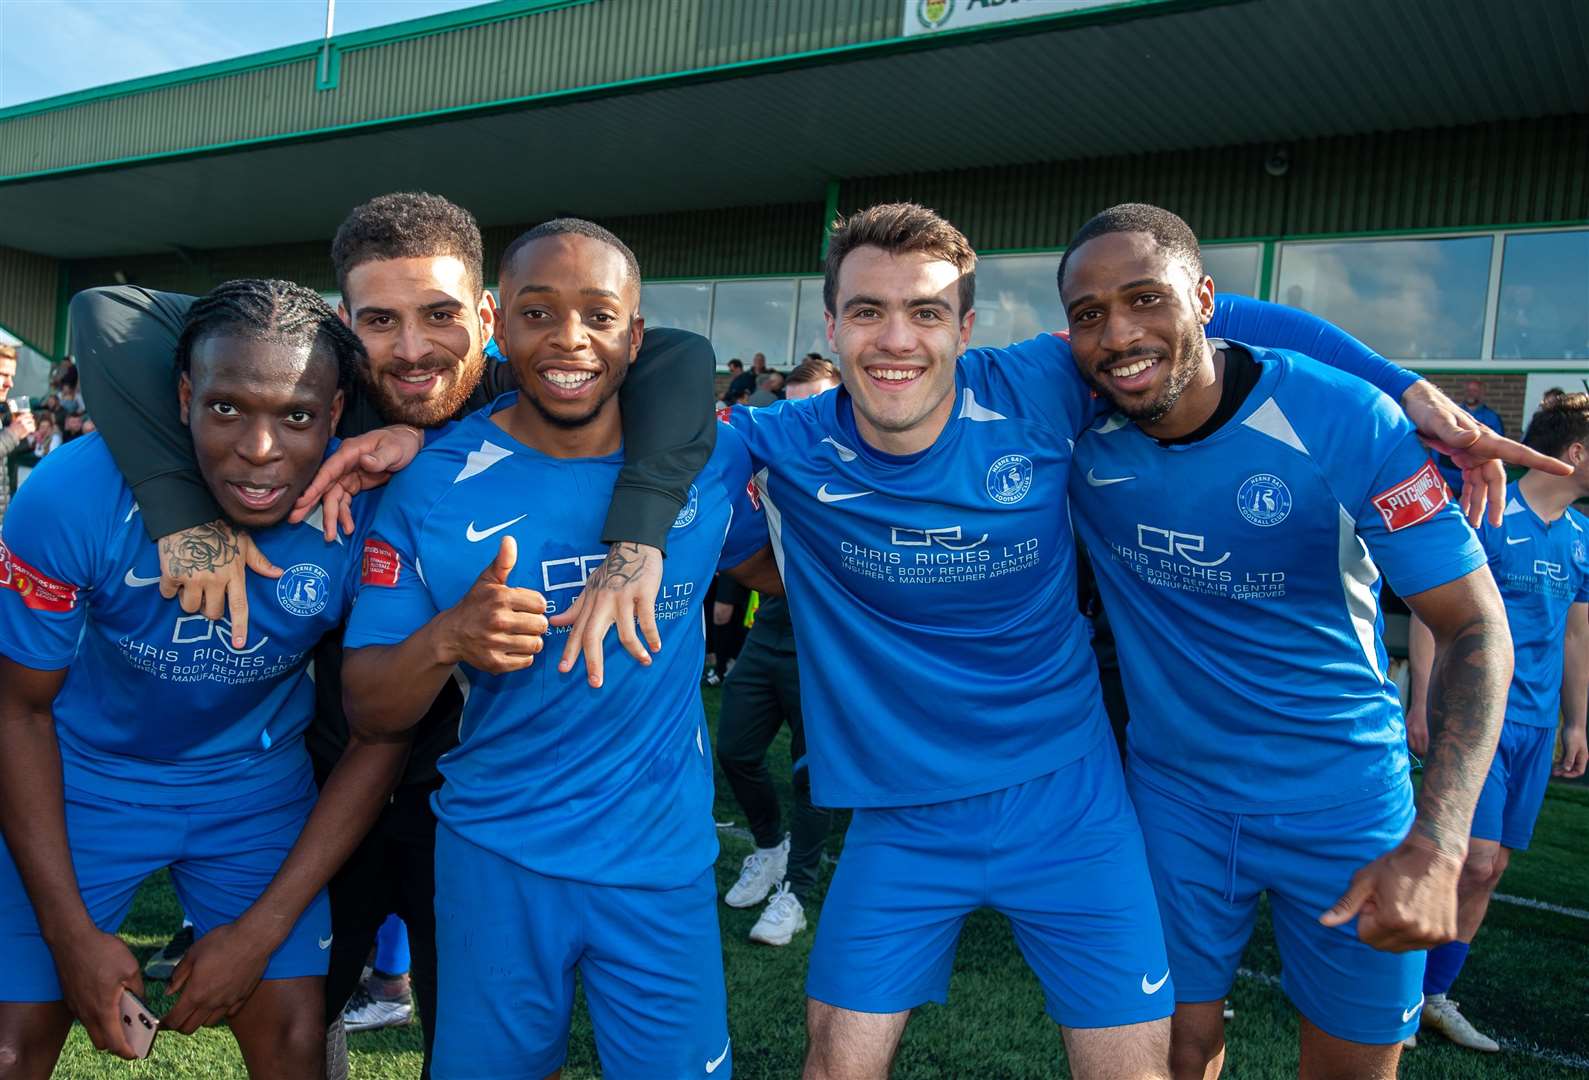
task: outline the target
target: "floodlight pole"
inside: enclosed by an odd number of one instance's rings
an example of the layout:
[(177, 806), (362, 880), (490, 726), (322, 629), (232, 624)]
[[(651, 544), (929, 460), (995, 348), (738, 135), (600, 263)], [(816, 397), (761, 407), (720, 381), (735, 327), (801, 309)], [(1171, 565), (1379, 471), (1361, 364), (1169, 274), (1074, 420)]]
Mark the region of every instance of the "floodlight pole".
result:
[(334, 17), (336, 0), (327, 0), (325, 32), (324, 41), (320, 59), (320, 73), (319, 81), (322, 86), (329, 80), (329, 72), (331, 45), (334, 25)]

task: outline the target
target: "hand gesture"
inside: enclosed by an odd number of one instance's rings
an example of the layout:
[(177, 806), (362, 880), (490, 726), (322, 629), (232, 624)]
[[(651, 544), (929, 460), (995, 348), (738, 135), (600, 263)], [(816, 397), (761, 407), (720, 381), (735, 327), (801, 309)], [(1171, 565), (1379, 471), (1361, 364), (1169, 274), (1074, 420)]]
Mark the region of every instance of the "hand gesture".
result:
[(273, 949), (256, 933), (251, 933), (235, 924), (225, 924), (208, 931), (192, 945), (172, 973), (168, 988), (171, 993), (179, 995), (179, 1001), (161, 1021), (161, 1026), (190, 1036), (201, 1027), (214, 1025), (236, 1014), (247, 1001), (262, 977)]
[(283, 575), (253, 543), (247, 533), (220, 519), (161, 537), (158, 542), (161, 566), (160, 594), (167, 599), (177, 597), (185, 612), (198, 613), (213, 621), (229, 614), (233, 647), (240, 650), (246, 645), (248, 624), (247, 574), (249, 570), (272, 579)]
[(129, 1060), (136, 1058), (123, 1032), (120, 1017), (120, 998), (124, 988), (142, 997), (144, 990), (140, 966), (124, 942), (117, 936), (105, 933), (90, 925), (86, 931), (74, 934), (69, 942), (52, 949), (66, 1005), (83, 1025), (95, 1047)]
[[(571, 671), (582, 652), (586, 660), (588, 685), (599, 689), (604, 679), (603, 638), (615, 624), (621, 644), (642, 667), (651, 665), (651, 653), (660, 652), (661, 643), (655, 620), (655, 600), (662, 582), (662, 553), (658, 548), (627, 542), (612, 545), (604, 562), (589, 576), (584, 589), (571, 607), (552, 618), (551, 625), (572, 627), (558, 668), (561, 673)], [(646, 644), (642, 645), (634, 630), (637, 622)]]
[(1382, 951), (1399, 952), (1428, 949), (1453, 940), (1457, 932), (1457, 885), (1464, 860), (1409, 835), (1400, 845), (1356, 872), (1346, 894), (1318, 920), (1325, 926), (1341, 926), (1356, 916), (1358, 937), (1367, 944)]
[(544, 596), (535, 591), (506, 584), (517, 559), (516, 540), (505, 534), (493, 561), (485, 568), (467, 594), (448, 612), (441, 638), (448, 662), (465, 663), (491, 674), (502, 674), (530, 667), (541, 650), (548, 623)]
[(321, 505), (325, 540), (334, 541), (338, 524), (350, 536), (355, 528), (350, 509), (352, 498), (360, 492), (384, 485), (392, 475), (408, 465), (424, 446), (423, 432), (409, 425), (392, 425), (343, 440), (335, 452), (326, 458), (308, 487), (295, 503), (289, 515), (289, 522), (297, 523), (309, 516), (317, 502)]

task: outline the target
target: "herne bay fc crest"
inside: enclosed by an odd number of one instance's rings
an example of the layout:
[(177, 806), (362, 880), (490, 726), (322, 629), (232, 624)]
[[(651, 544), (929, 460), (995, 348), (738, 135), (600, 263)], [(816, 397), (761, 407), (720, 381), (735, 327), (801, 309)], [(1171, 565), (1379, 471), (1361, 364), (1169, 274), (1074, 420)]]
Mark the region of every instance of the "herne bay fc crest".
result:
[(918, 0), (917, 9), (917, 17), (922, 26), (929, 30), (935, 30), (940, 28), (948, 21), (954, 10), (955, 0)]

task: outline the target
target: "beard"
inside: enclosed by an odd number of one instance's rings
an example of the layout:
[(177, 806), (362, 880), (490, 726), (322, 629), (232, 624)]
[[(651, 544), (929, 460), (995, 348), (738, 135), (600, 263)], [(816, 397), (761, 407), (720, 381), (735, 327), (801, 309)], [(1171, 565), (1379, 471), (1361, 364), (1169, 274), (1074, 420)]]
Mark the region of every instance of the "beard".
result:
[(398, 375), (411, 374), (431, 369), (417, 367), (405, 368), (389, 367), (383, 375), (376, 375), (367, 364), (360, 366), (361, 381), (381, 418), (388, 424), (408, 424), (424, 429), (434, 428), (455, 418), (468, 402), (483, 377), (486, 357), (481, 353), (464, 361), (453, 384), (425, 398), (402, 397), (385, 383), (384, 374)]
[(1155, 424), (1171, 412), (1198, 371), (1202, 358), (1205, 338), (1202, 326), (1195, 324), (1181, 334), (1176, 356), (1172, 361), (1166, 349), (1135, 349), (1122, 354), (1110, 354), (1105, 363), (1111, 367), (1134, 360), (1149, 359), (1171, 364), (1167, 379), (1158, 397), (1147, 401), (1127, 403), (1120, 400), (1107, 382), (1090, 371), (1086, 379), (1098, 393), (1109, 400), (1129, 419), (1140, 424)]

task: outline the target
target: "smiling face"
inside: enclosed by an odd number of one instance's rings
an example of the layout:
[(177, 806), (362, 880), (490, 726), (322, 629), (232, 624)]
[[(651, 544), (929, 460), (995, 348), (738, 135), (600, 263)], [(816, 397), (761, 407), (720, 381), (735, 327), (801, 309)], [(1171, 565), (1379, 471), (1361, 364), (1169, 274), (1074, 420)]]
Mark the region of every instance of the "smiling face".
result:
[(500, 287), (504, 301), (498, 331), (498, 344), (511, 363), (525, 400), (543, 421), (557, 428), (572, 429), (598, 425), (614, 434), (618, 431), (616, 394), (638, 352), (643, 334), (643, 320), (638, 317), (639, 287), (621, 253), (608, 243), (578, 233), (545, 235), (524, 245), (504, 268)]
[(337, 364), (324, 345), (290, 345), (218, 334), (200, 339), (193, 348), (189, 372), (181, 375), (179, 398), (184, 423), (189, 426), (201, 474), (227, 518), (241, 527), (264, 528), (282, 521), (317, 471), (342, 408), (342, 393), (337, 387)]
[(838, 354), (843, 383), (852, 396), (858, 429), (866, 440), (886, 452), (912, 453), (930, 446), (947, 421), (952, 405), (956, 361), (969, 342), (975, 314), (960, 310), (960, 271), (953, 263), (924, 252), (890, 253), (876, 246), (860, 246), (846, 255), (837, 272), (834, 311), (826, 313), (829, 341)]
[(1113, 232), (1089, 239), (1069, 255), (1060, 293), (1070, 322), (1070, 346), (1081, 374), (1128, 417), (1147, 427), (1166, 418), (1204, 365), (1211, 364), (1203, 329), (1213, 316), (1213, 279), (1199, 273), (1184, 260), (1165, 251), (1147, 232)]
[(489, 291), (474, 289), (473, 276), (462, 259), (447, 255), (368, 260), (354, 266), (346, 275), (344, 303), (338, 312), (361, 339), (369, 355), (364, 380), (377, 408), (387, 421), (432, 428), (451, 420), (466, 403), (484, 374), (484, 346), (494, 329), (495, 305)]

